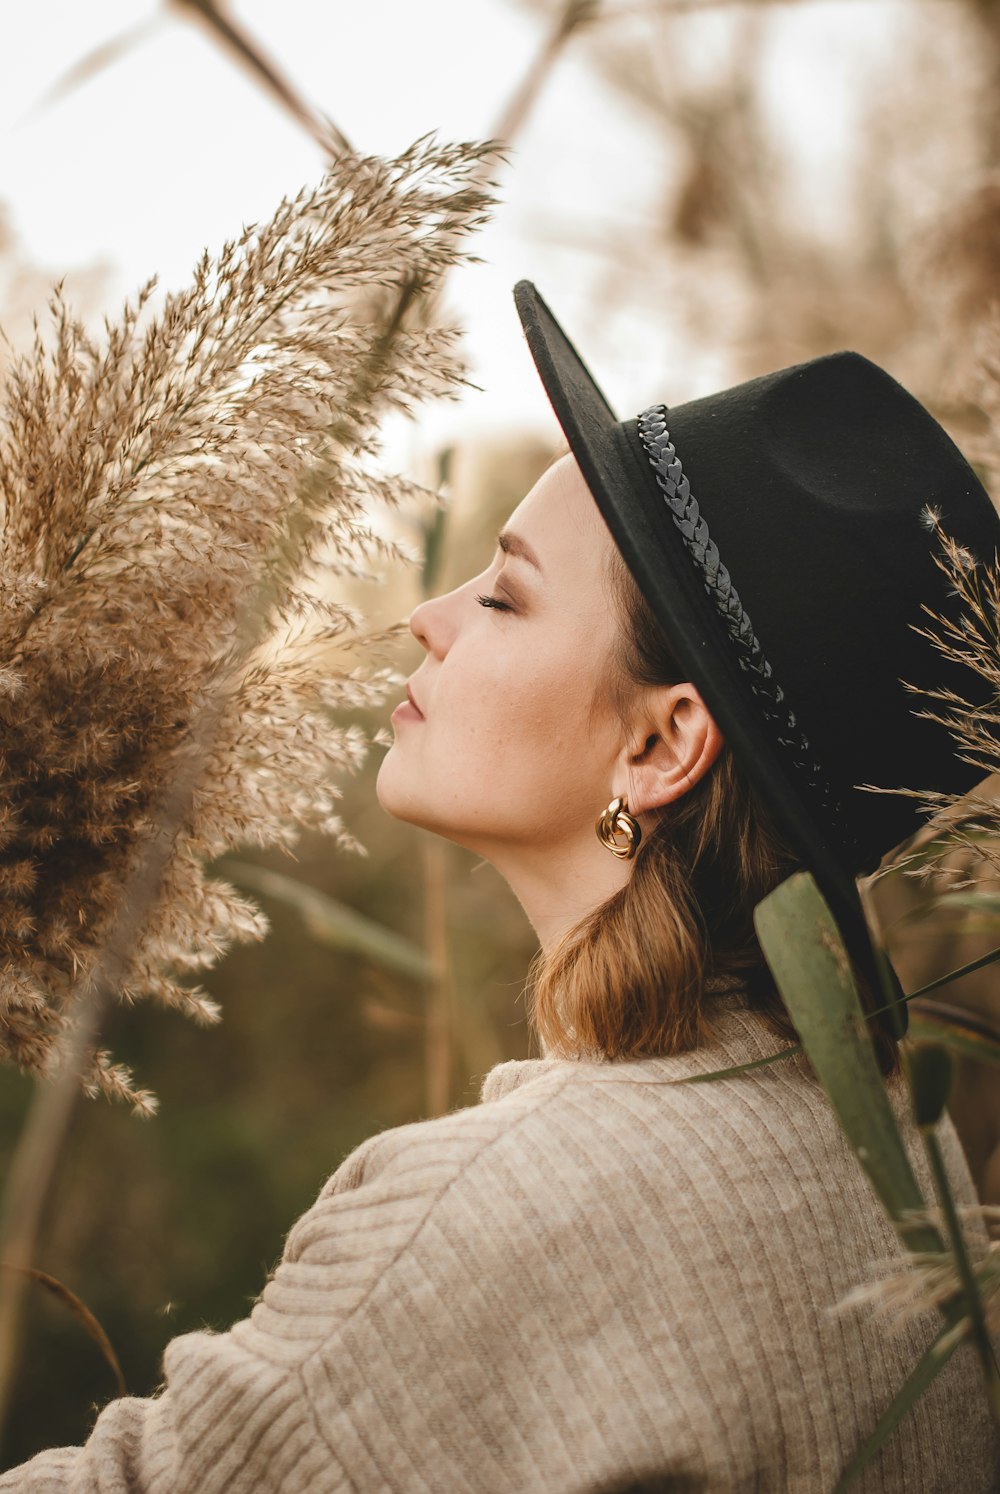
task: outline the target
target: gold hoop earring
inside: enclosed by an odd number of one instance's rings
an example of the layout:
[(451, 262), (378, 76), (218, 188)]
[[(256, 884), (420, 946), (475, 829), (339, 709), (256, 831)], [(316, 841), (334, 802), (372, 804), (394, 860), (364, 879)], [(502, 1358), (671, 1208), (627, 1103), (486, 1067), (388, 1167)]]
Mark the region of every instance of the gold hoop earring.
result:
[[(641, 840), (642, 832), (637, 820), (627, 811), (627, 797), (622, 796), (614, 799), (596, 820), (596, 832), (601, 842), (616, 856), (623, 859), (631, 859), (635, 855)], [(623, 846), (614, 839), (616, 834), (623, 834), (627, 840)]]

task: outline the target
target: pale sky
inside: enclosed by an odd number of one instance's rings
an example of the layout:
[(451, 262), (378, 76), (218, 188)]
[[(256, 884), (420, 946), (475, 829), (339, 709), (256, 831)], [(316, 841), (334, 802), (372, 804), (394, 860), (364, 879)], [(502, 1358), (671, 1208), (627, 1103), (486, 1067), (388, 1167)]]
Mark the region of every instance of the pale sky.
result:
[[(109, 309), (155, 271), (167, 287), (185, 283), (195, 259), (322, 172), (323, 156), (307, 136), (201, 30), (147, 0), (36, 0), (15, 7), (8, 2), (0, 29), (0, 196), (25, 255), (53, 274), (100, 261), (111, 268)], [(501, 211), (475, 247), (488, 263), (460, 272), (451, 283), (451, 300), (469, 333), (476, 378), (487, 393), (469, 396), (460, 416), (474, 425), (528, 423), (544, 429), (551, 421), (513, 311), (510, 287), (523, 276), (533, 279), (592, 359), (608, 393), (625, 415), (650, 398), (649, 368), (662, 365), (671, 327), (645, 327), (637, 317), (617, 328), (603, 325), (593, 303), (596, 278), (608, 270), (591, 247), (608, 223), (643, 234), (660, 180), (671, 165), (643, 122), (631, 117), (621, 96), (596, 81), (578, 44), (572, 43), (558, 65), (504, 175)], [(513, 0), (353, 0), (237, 0), (235, 13), (314, 106), (330, 115), (358, 148), (392, 155), (429, 129), (448, 140), (486, 136), (545, 34), (540, 20)], [(808, 181), (822, 176), (828, 202), (865, 59), (881, 48), (901, 7), (897, 0), (817, 0), (776, 17), (768, 56), (774, 79), (775, 118), (801, 135)], [(160, 21), (121, 58), (53, 105), (37, 107), (55, 80), (97, 46), (157, 15)], [(703, 369), (686, 380), (685, 396), (725, 375), (706, 355)], [(702, 18), (705, 66), (711, 67), (718, 16)], [(455, 424), (455, 411), (447, 408), (429, 423)]]

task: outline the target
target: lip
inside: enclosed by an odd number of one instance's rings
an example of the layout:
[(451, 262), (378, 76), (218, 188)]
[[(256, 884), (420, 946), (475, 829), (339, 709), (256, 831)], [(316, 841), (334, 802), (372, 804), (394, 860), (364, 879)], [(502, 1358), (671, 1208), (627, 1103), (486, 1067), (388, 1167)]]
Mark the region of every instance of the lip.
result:
[(414, 701), (408, 685), (407, 686), (407, 700), (399, 704), (393, 711), (390, 719), (394, 722), (398, 720), (410, 720), (418, 723), (425, 719)]

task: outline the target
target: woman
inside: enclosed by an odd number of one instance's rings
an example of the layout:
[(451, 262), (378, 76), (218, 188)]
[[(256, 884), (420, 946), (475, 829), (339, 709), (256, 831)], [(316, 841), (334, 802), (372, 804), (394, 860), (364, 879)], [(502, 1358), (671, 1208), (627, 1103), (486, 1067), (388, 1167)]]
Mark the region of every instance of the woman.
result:
[[(284, 1257), (249, 1318), (225, 1334), (189, 1333), (168, 1346), (162, 1394), (109, 1405), (84, 1448), (50, 1451), (0, 1479), (0, 1490), (829, 1490), (936, 1333), (934, 1314), (893, 1333), (874, 1315), (832, 1311), (847, 1292), (899, 1255), (894, 1236), (805, 1061), (797, 1058), (709, 1084), (676, 1081), (771, 1054), (791, 1031), (753, 936), (752, 906), (799, 864), (810, 868), (835, 908), (863, 977), (866, 951), (852, 881), (916, 826), (910, 799), (861, 793), (864, 782), (962, 791), (974, 781), (940, 726), (917, 717), (899, 676), (924, 689), (959, 681), (914, 626), (921, 604), (950, 605), (923, 515), (932, 500), (950, 534), (991, 561), (1000, 527), (981, 485), (935, 421), (887, 376), (855, 354), (820, 360), (676, 409), (619, 423), (533, 287), (516, 292), (530, 347), (570, 447), (516, 509), (488, 571), (414, 611), (411, 626), (427, 653), (393, 719), (397, 735), (378, 776), (384, 809), (465, 845), (496, 864), (524, 906), (542, 945), (531, 988), (544, 1057), (501, 1065), (486, 1076), (480, 1105), (378, 1135), (349, 1155), (289, 1236)], [(971, 1348), (963, 1344), (859, 1482), (858, 1488), (915, 1491), (994, 1488), (1000, 1453)], [(932, 1192), (899, 1071), (894, 1027), (883, 1021), (876, 1046), (921, 1187)], [(954, 1129), (942, 1125), (943, 1148), (959, 1202), (976, 1201)]]

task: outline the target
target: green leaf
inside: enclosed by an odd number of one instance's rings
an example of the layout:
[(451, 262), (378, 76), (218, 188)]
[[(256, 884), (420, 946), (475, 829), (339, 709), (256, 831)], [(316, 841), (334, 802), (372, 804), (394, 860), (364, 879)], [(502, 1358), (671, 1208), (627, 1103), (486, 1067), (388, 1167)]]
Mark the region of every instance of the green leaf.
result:
[(430, 961), (423, 950), (400, 935), (322, 892), (283, 874), (250, 864), (226, 861), (219, 866), (235, 883), (291, 907), (300, 914), (310, 934), (320, 943), (339, 950), (363, 955), (378, 965), (415, 980), (429, 980), (432, 974)]
[(910, 1081), (917, 1124), (920, 1128), (933, 1127), (939, 1121), (947, 1103), (953, 1078), (953, 1065), (950, 1053), (943, 1045), (935, 1043), (921, 1043), (914, 1046), (909, 1056)]
[(923, 1356), (868, 1438), (843, 1471), (832, 1494), (843, 1494), (876, 1455), (905, 1416), (936, 1376), (944, 1367), (965, 1336), (965, 1324), (945, 1327)]
[(910, 1212), (927, 1209), (905, 1150), (874, 1053), (846, 950), (835, 922), (811, 875), (800, 871), (779, 886), (754, 911), (758, 937), (779, 990), (815, 1072), (836, 1113), (845, 1134), (905, 1244), (913, 1251), (939, 1251), (944, 1247), (936, 1229), (907, 1217)]

